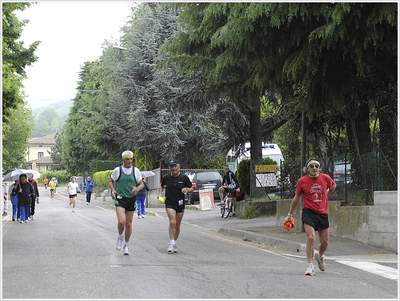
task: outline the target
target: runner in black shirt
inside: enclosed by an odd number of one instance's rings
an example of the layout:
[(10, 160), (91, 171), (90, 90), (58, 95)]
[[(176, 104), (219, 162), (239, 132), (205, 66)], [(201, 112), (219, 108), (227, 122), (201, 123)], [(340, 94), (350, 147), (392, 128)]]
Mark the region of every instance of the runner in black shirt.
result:
[(171, 173), (164, 176), (159, 190), (159, 197), (162, 197), (162, 193), (164, 186), (166, 189), (165, 198), (166, 196), (165, 204), (166, 210), (169, 220), (169, 227), (170, 245), (168, 248), (168, 253), (177, 252), (176, 242), (178, 238), (180, 231), (180, 226), (183, 216), (185, 207), (184, 198), (184, 194), (187, 193), (193, 192), (192, 184), (189, 178), (185, 175), (180, 173), (180, 166), (178, 160), (171, 160), (169, 163)]

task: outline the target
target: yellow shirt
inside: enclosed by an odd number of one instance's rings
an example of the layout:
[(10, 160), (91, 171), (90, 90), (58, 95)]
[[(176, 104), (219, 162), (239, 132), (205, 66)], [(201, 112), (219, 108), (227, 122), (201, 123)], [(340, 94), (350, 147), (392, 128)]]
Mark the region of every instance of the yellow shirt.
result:
[(56, 187), (56, 183), (54, 181), (50, 181), (49, 185), (50, 189), (55, 189)]

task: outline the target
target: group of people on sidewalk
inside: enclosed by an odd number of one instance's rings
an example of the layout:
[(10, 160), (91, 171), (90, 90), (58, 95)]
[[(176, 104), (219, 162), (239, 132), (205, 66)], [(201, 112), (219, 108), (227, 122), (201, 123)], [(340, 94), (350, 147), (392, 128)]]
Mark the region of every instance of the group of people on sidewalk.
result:
[(14, 184), (10, 185), (9, 193), (12, 206), (12, 221), (20, 221), (20, 223), (27, 223), (35, 218), (35, 207), (36, 203), (39, 204), (39, 192), (38, 188), (37, 183), (34, 179), (34, 175), (32, 173), (28, 178), (26, 174), (22, 174), (19, 176), (19, 180), (15, 180)]

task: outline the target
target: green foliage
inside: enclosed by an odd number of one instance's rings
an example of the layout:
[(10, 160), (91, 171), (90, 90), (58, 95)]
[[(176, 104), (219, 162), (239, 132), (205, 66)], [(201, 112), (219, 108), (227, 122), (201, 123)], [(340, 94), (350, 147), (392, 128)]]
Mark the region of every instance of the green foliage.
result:
[(61, 132), (63, 128), (64, 123), (66, 119), (66, 116), (59, 116), (57, 112), (54, 108), (47, 108), (36, 117), (35, 121), (35, 125), (33, 130), (32, 137), (41, 137), (52, 134), (55, 132)]
[(61, 170), (57, 171), (51, 171), (41, 172), (40, 177), (39, 179), (36, 179), (39, 184), (43, 184), (43, 181), (46, 176), (49, 181), (54, 177), (57, 178), (58, 184), (60, 185), (64, 185), (70, 182), (70, 177), (73, 175), (64, 170)]
[(244, 213), (240, 215), (240, 219), (250, 219), (257, 218), (258, 216), (258, 215), (256, 207), (247, 207), (246, 209), (245, 207)]
[(106, 171), (111, 169), (112, 170), (116, 167), (120, 165), (121, 165), (121, 161), (103, 160), (97, 160), (96, 163), (96, 170), (99, 171)]
[(110, 178), (113, 171), (113, 168), (112, 170), (100, 171), (93, 174), (93, 179), (92, 179), (96, 184), (96, 186), (104, 187), (108, 187), (109, 186), (108, 182)]
[(24, 10), (31, 5), (28, 3), (24, 3), (2, 2), (2, 9), (2, 77), (3, 127), (6, 122), (8, 122), (13, 110), (16, 109), (18, 104), (24, 104), (22, 88), (22, 80), (26, 78), (25, 67), (30, 65), (38, 59), (34, 54), (40, 42), (35, 42), (27, 48), (24, 47), (23, 42), (17, 41), (21, 35), (23, 26), (29, 21), (24, 20), (22, 21), (18, 20), (15, 14), (15, 10)]
[(237, 178), (241, 189), (246, 195), (250, 195), (250, 164), (251, 160), (249, 159), (245, 159), (240, 162), (238, 166), (237, 174)]
[(4, 171), (15, 167), (20, 168), (24, 166), (25, 160), (25, 156), (27, 152), (27, 146), (29, 139), (31, 136), (33, 125), (28, 121), (33, 118), (32, 111), (26, 107), (25, 103), (17, 104), (16, 109), (10, 111), (9, 120), (3, 127), (2, 146), (2, 164)]

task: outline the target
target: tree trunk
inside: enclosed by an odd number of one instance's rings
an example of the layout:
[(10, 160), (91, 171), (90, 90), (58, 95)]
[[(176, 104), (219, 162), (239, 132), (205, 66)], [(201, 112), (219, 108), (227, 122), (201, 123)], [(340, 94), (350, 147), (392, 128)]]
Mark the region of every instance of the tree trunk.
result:
[(266, 196), (265, 188), (256, 188), (256, 182), (257, 180), (254, 171), (254, 164), (262, 164), (262, 136), (261, 119), (260, 108), (261, 106), (259, 97), (256, 98), (258, 99), (254, 99), (250, 111), (250, 138), (251, 148), (250, 153), (252, 166), (250, 171), (252, 175), (251, 178), (252, 179), (251, 184), (252, 197), (255, 198)]

